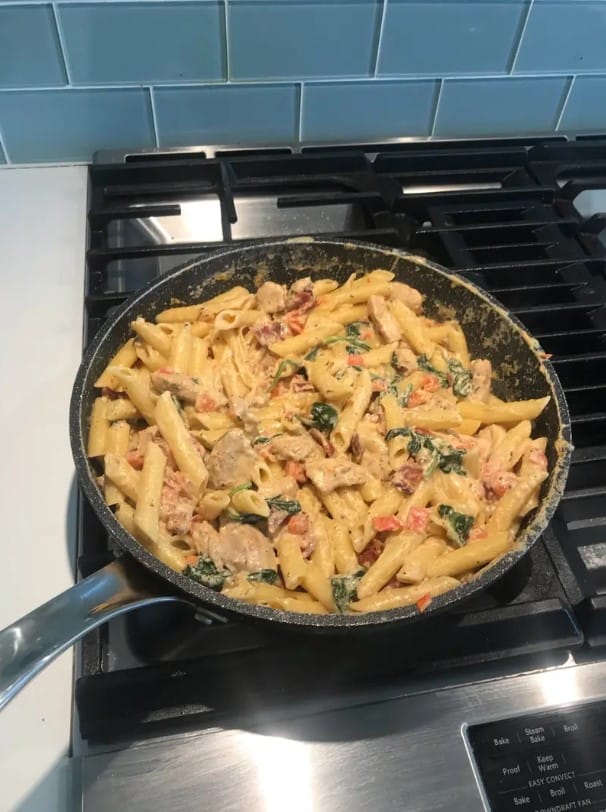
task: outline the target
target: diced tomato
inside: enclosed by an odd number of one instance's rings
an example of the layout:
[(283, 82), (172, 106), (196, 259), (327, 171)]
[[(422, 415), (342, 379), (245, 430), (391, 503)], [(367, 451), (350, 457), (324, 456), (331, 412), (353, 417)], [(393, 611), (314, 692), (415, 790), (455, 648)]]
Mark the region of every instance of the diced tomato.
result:
[(427, 508), (415, 507), (410, 507), (406, 521), (406, 529), (415, 532), (421, 533), (426, 531), (429, 518), (429, 511)]
[(162, 367), (156, 371), (160, 372), (158, 373), (165, 374), (172, 374), (173, 370), (171, 368), (167, 367)]
[(290, 518), (287, 524), (288, 531), (295, 535), (302, 535), (306, 533), (309, 528), (309, 520), (307, 514), (303, 513), (297, 513)]
[(364, 331), (360, 333), (360, 338), (364, 341), (370, 340), (373, 336), (373, 331), (370, 329)]
[(293, 311), (286, 314), (284, 320), (288, 328), (293, 335), (298, 335), (302, 333), (305, 326), (306, 319), (299, 311)]
[(184, 560), (186, 564), (193, 565), (195, 565), (198, 561), (199, 557), (193, 554), (191, 555), (186, 556)]
[(374, 517), (372, 521), (373, 529), (377, 532), (387, 532), (400, 530), (404, 526), (401, 520), (395, 515), (382, 516)]
[(431, 393), (435, 392), (439, 389), (440, 385), (438, 377), (435, 374), (428, 373), (423, 376), (421, 383), (422, 389), (426, 391)]
[(288, 460), (285, 465), (285, 474), (294, 478), (298, 484), (302, 484), (307, 481), (307, 477), (305, 471), (304, 463), (291, 460)]
[(428, 393), (424, 390), (414, 390), (408, 399), (407, 405), (410, 409), (421, 405), (427, 402), (428, 398)]
[(196, 411), (201, 412), (206, 412), (215, 411), (217, 407), (217, 403), (215, 399), (209, 395), (202, 392), (196, 399), (195, 403), (195, 407)]
[(364, 367), (364, 360), (362, 355), (354, 354), (349, 354), (347, 362), (349, 366), (359, 366)]
[(140, 451), (136, 450), (128, 451), (125, 457), (126, 461), (136, 470), (141, 470), (143, 467), (144, 455)]
[(418, 609), (421, 613), (425, 611), (431, 602), (432, 598), (430, 594), (426, 592), (426, 594), (422, 596), (416, 601), (416, 605)]
[(475, 528), (475, 527), (470, 530), (469, 539), (471, 541), (479, 540), (487, 538), (488, 534), (485, 528)]

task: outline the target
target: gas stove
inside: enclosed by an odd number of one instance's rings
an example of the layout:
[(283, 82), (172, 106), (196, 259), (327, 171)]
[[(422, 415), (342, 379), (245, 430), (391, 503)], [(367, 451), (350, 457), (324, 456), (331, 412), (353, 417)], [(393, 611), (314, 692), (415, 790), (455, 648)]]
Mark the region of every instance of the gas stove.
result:
[[(552, 358), (570, 404), (575, 448), (568, 486), (554, 520), (528, 555), (494, 587), (452, 612), (405, 629), (339, 638), (313, 637), (194, 614), (182, 604), (154, 607), (125, 616), (90, 634), (78, 648), (75, 691), (77, 710), (76, 751), (83, 759), (83, 809), (187, 810), (211, 805), (219, 809), (388, 809), (570, 809), (606, 806), (606, 758), (576, 746), (606, 728), (604, 707), (582, 703), (606, 697), (606, 243), (606, 137), (567, 141), (560, 139), (401, 143), (302, 150), (197, 148), (137, 153), (100, 153), (89, 171), (85, 307), (85, 344), (121, 302), (145, 283), (192, 259), (223, 247), (287, 236), (338, 236), (406, 249), (433, 259), (490, 291), (528, 327)], [(80, 500), (79, 571), (85, 577), (118, 553), (86, 502)]]

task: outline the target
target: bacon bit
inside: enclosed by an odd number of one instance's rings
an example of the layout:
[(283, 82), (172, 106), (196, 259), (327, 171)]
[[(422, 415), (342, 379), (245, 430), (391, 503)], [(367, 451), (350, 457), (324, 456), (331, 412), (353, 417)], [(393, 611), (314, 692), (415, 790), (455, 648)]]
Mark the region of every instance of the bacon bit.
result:
[(288, 460), (285, 465), (285, 474), (292, 477), (298, 484), (303, 484), (307, 481), (307, 477), (305, 473), (305, 467), (303, 463), (291, 460)]
[(359, 564), (365, 567), (369, 567), (379, 558), (383, 551), (385, 546), (385, 542), (376, 537), (365, 547), (363, 551), (358, 554), (358, 560)]
[(305, 327), (306, 319), (300, 311), (293, 311), (286, 314), (284, 321), (292, 335), (298, 335), (302, 333)]
[(252, 327), (251, 331), (260, 345), (265, 347), (272, 343), (285, 338), (288, 332), (286, 325), (281, 322), (270, 322), (272, 323), (263, 324)]
[(432, 601), (432, 597), (430, 593), (426, 593), (426, 594), (422, 596), (416, 601), (416, 605), (419, 611), (419, 612), (423, 613), (427, 608)]
[(316, 301), (313, 294), (313, 289), (311, 285), (298, 291), (290, 291), (287, 297), (286, 307), (287, 311), (297, 312), (301, 315), (305, 314), (314, 307)]
[(488, 537), (488, 531), (484, 528), (475, 528), (475, 527), (471, 529), (469, 536), (469, 541), (481, 540)]
[(389, 532), (399, 530), (401, 530), (404, 526), (403, 522), (395, 515), (388, 515), (375, 517), (372, 520), (373, 529), (377, 532)]
[(426, 531), (427, 526), (429, 519), (429, 511), (427, 508), (415, 507), (411, 507), (408, 513), (405, 525), (406, 529), (415, 532), (422, 533)]
[(407, 494), (412, 494), (416, 489), (420, 482), (423, 475), (423, 468), (417, 463), (409, 463), (404, 465), (394, 472), (391, 479), (393, 485), (399, 490)]
[(315, 391), (315, 387), (302, 375), (297, 373), (292, 378), (292, 385), (291, 387), (292, 391), (298, 393), (298, 392)]
[(347, 360), (348, 366), (359, 366), (364, 367), (364, 360), (362, 355), (354, 354), (349, 354)]
[(311, 428), (309, 432), (313, 439), (321, 446), (325, 453), (327, 457), (331, 457), (335, 456), (335, 450), (334, 446), (323, 433), (319, 430), (315, 428)]
[(421, 386), (424, 391), (431, 393), (436, 392), (440, 387), (439, 379), (435, 374), (428, 373), (423, 376), (421, 383)]
[(194, 407), (197, 412), (209, 412), (217, 410), (217, 403), (215, 399), (206, 393), (202, 393), (197, 396)]
[(297, 513), (290, 518), (287, 524), (288, 531), (295, 535), (303, 535), (309, 530), (309, 520), (307, 514), (303, 513)]
[(363, 453), (363, 449), (361, 443), (359, 435), (356, 433), (354, 433), (351, 440), (350, 447), (350, 451), (354, 462), (359, 462), (361, 458)]
[(290, 386), (290, 378), (288, 383), (283, 379), (279, 380), (271, 391), (270, 396), (272, 399), (276, 397), (282, 396), (289, 392)]
[(411, 393), (407, 405), (409, 408), (413, 408), (422, 405), (428, 401), (429, 397), (427, 390), (416, 390)]
[(371, 385), (372, 392), (382, 392), (386, 390), (387, 384), (385, 380), (380, 378), (376, 378), (372, 380), (372, 387)]

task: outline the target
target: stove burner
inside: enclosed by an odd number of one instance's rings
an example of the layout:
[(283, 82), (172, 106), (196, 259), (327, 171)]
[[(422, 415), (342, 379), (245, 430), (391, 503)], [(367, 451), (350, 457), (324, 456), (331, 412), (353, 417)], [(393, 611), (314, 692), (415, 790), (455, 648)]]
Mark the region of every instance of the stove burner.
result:
[[(606, 139), (573, 141), (531, 139), (527, 141), (441, 142), (308, 150), (296, 155), (284, 150), (225, 151), (209, 148), (101, 157), (89, 170), (88, 248), (85, 305), (87, 342), (119, 303), (143, 284), (190, 259), (226, 245), (248, 244), (269, 237), (317, 234), (363, 240), (423, 253), (487, 289), (519, 317), (552, 357), (569, 400), (576, 450), (563, 503), (539, 545), (496, 585), (457, 610), (417, 626), (376, 633), (360, 642), (369, 653), (360, 663), (356, 641), (312, 638), (239, 623), (211, 621), (183, 606), (154, 607), (123, 618), (88, 636), (81, 646), (76, 692), (82, 736), (91, 740), (112, 740), (127, 732), (140, 734), (187, 720), (199, 726), (258, 705), (288, 703), (313, 692), (349, 692), (402, 677), (405, 672), (442, 669), (518, 657), (558, 658), (566, 647), (606, 644), (606, 409), (606, 250), (600, 235), (606, 230), (606, 214), (592, 214), (598, 191), (606, 188)], [(84, 576), (113, 558), (113, 545), (91, 510), (81, 500), (80, 571)], [(328, 676), (309, 677), (313, 660), (320, 656), (332, 664)]]

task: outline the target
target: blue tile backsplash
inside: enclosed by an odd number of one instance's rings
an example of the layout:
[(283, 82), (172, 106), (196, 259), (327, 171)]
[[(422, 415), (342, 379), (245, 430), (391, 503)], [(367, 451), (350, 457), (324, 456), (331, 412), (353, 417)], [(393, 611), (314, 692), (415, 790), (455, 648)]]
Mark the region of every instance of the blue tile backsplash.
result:
[(475, 138), (560, 133), (573, 135), (606, 131), (606, 0), (52, 0), (0, 0), (0, 163), (90, 161), (95, 150), (200, 145), (298, 145), (381, 141), (400, 138)]

